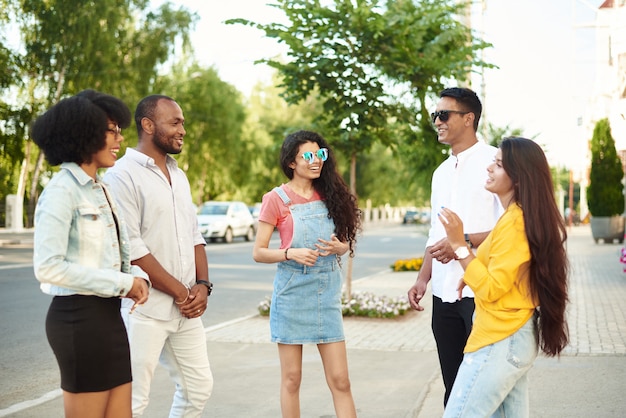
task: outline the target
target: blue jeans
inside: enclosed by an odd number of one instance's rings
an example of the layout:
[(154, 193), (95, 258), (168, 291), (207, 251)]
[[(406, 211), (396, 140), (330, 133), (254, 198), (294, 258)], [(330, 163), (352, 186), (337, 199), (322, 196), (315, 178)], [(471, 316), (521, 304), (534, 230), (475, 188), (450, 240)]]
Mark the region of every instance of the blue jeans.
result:
[(465, 353), (463, 361), (459, 370), (450, 396), (444, 412), (444, 418), (457, 417), (472, 418), (501, 417), (513, 418), (529, 417), (528, 373), (538, 353), (538, 345), (535, 315), (515, 333), (506, 339), (479, 349), (475, 352)]

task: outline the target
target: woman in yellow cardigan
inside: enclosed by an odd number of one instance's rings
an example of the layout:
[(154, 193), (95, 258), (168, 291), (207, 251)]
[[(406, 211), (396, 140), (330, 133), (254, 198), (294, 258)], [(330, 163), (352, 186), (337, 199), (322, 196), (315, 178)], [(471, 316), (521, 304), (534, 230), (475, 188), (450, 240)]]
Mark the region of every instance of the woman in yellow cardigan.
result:
[(492, 231), (473, 255), (466, 245), (461, 218), (451, 211), (443, 207), (438, 215), (446, 230), (449, 241), (465, 271), (465, 275), (459, 285), (459, 293), (466, 284), (475, 292), (475, 321), (465, 348), (465, 354), (444, 413), (444, 417), (529, 417), (529, 404), (527, 375), (540, 349), (549, 356), (558, 356), (568, 343), (568, 330), (564, 312), (568, 301), (567, 290), (568, 263), (565, 249), (566, 229), (556, 204), (550, 169), (543, 151), (535, 142), (524, 138), (505, 138), (501, 144), (494, 161), (487, 169), (488, 177), (485, 188), (498, 195), (505, 211)]

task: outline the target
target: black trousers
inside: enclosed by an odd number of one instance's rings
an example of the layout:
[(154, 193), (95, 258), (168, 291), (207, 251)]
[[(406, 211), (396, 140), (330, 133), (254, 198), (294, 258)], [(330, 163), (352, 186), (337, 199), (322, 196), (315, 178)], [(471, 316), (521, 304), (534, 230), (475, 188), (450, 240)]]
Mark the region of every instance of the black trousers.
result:
[(475, 306), (473, 298), (463, 298), (459, 301), (452, 303), (443, 302), (440, 298), (433, 295), (432, 328), (437, 347), (439, 360), (444, 384), (445, 385), (444, 406), (446, 405), (458, 371), (463, 359), (463, 351), (472, 327), (473, 314)]

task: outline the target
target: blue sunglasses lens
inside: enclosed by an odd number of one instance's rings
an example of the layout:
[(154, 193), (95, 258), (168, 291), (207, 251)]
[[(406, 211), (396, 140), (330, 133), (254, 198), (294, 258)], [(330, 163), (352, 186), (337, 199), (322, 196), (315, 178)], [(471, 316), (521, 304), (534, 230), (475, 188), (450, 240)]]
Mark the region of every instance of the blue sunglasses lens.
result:
[(328, 149), (324, 148), (321, 148), (314, 153), (314, 152), (308, 151), (303, 153), (302, 156), (306, 162), (310, 164), (314, 162), (315, 157), (322, 161), (326, 161), (328, 157)]

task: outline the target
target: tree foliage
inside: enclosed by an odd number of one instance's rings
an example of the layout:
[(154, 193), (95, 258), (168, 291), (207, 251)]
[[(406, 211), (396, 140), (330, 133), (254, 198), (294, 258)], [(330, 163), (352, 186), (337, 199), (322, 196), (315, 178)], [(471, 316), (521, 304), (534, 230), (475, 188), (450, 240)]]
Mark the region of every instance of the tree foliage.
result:
[[(262, 60), (277, 70), (276, 86), (260, 86), (246, 102), (232, 86), (222, 81), (214, 69), (201, 67), (192, 61), (187, 37), (199, 16), (166, 2), (157, 9), (151, 9), (149, 0), (109, 0), (81, 2), (74, 0), (0, 0), (0, 92), (0, 198), (20, 190), (33, 207), (42, 183), (52, 172), (29, 139), (28, 128), (34, 117), (61, 98), (91, 87), (120, 97), (133, 109), (139, 99), (154, 92), (171, 96), (180, 102), (186, 117), (186, 144), (177, 161), (188, 173), (196, 202), (211, 199), (239, 199), (252, 203), (284, 178), (277, 162), (281, 142), (288, 133), (302, 128), (321, 132), (332, 145), (352, 189), (375, 204), (422, 203), (428, 194), (430, 174), (448, 151), (438, 143), (429, 118), (438, 90), (468, 78), (470, 72), (488, 65), (475, 58), (477, 51), (488, 47), (459, 22), (461, 7), (455, 1), (312, 0), (278, 0), (274, 6), (285, 12), (288, 24), (259, 24), (238, 18), (230, 22), (250, 25), (289, 47), (287, 57)], [(11, 45), (1, 36), (16, 28), (20, 35), (20, 46)], [(125, 131), (124, 147), (136, 144), (136, 133), (131, 129)]]
[(334, 147), (351, 158), (351, 177), (354, 181), (356, 158), (369, 150), (376, 143), (400, 149), (402, 155), (408, 156), (414, 171), (429, 176), (443, 157), (443, 148), (438, 144), (429, 120), (427, 97), (441, 89), (446, 81), (466, 79), (472, 68), (487, 65), (473, 57), (475, 52), (490, 45), (473, 40), (469, 29), (460, 24), (455, 15), (461, 8), (455, 2), (427, 0), (415, 3), (408, 0), (389, 1), (365, 0), (356, 2), (349, 0), (317, 1), (299, 0), (279, 0), (276, 6), (285, 12), (289, 24), (259, 24), (241, 18), (226, 22), (249, 25), (258, 28), (288, 47), (286, 60), (266, 59), (262, 61), (277, 69), (283, 78), (284, 96), (289, 103), (297, 103), (315, 92), (319, 93), (324, 112), (315, 120)]
[[(0, 112), (4, 123), (0, 124), (3, 152), (3, 169), (11, 172), (11, 189), (0, 190), (0, 198), (17, 189), (19, 196), (28, 196), (29, 209), (26, 213), (32, 212), (40, 189), (40, 174), (52, 171), (44, 165), (43, 154), (33, 147), (29, 139), (28, 126), (36, 116), (62, 98), (87, 88), (92, 88), (120, 97), (131, 106), (141, 97), (150, 92), (160, 66), (165, 64), (178, 46), (184, 50), (189, 47), (188, 34), (198, 17), (183, 8), (174, 9), (170, 3), (165, 3), (156, 10), (151, 10), (148, 0), (106, 0), (85, 2), (76, 0), (2, 0), (0, 16), (1, 28), (0, 35), (6, 35), (6, 30), (17, 30), (20, 37), (18, 46), (9, 46), (4, 40), (0, 48), (1, 65), (0, 88), (3, 94), (0, 103)], [(9, 140), (13, 149), (8, 153)]]
[[(255, 86), (247, 103), (248, 113), (248, 118), (245, 125), (243, 137), (250, 151), (251, 180), (245, 187), (247, 194), (252, 202), (260, 202), (263, 195), (277, 185), (285, 182), (286, 178), (280, 166), (279, 158), (281, 145), (284, 139), (288, 134), (301, 129), (316, 130), (317, 126), (314, 121), (323, 111), (321, 102), (317, 93), (313, 93), (303, 101), (296, 104), (289, 104), (282, 98), (284, 87), (278, 87), (280, 81), (276, 73), (272, 83), (267, 85), (260, 83)], [(341, 166), (341, 156), (337, 156)]]
[[(512, 136), (524, 136), (523, 129), (519, 128), (513, 128), (508, 125), (501, 127), (488, 123), (485, 130), (486, 132), (486, 136), (485, 140), (492, 146), (498, 147), (504, 138)], [(534, 137), (526, 137), (530, 139), (534, 139)]]
[(587, 189), (588, 206), (591, 215), (595, 217), (621, 215), (624, 210), (624, 198), (622, 181), (624, 174), (622, 163), (617, 154), (608, 119), (604, 118), (596, 123), (591, 141), (591, 158), (590, 183)]
[(170, 3), (163, 3), (156, 12), (149, 9), (149, 2), (145, 0), (102, 0), (89, 2), (61, 0), (22, 0), (17, 15), (25, 50), (23, 71), (28, 72), (30, 80), (48, 88), (44, 96), (48, 101), (47, 106), (56, 102), (61, 95), (73, 94), (88, 87), (123, 97), (135, 98), (148, 91), (156, 76), (158, 66), (166, 62), (179, 46), (189, 48), (189, 32), (198, 17), (185, 9), (174, 10)]
[(246, 116), (245, 109), (241, 95), (233, 86), (221, 80), (214, 68), (205, 69), (195, 63), (186, 68), (182, 65), (173, 66), (171, 75), (159, 78), (153, 91), (171, 96), (179, 103), (185, 116), (185, 127), (186, 133), (184, 150), (177, 158), (180, 167), (186, 171), (196, 203), (214, 199), (231, 199), (246, 200), (239, 190), (250, 181), (250, 167), (248, 163), (250, 153), (242, 139), (243, 126)]
[(380, 66), (385, 75), (401, 87), (406, 87), (408, 104), (398, 129), (398, 136), (401, 140), (398, 154), (412, 166), (412, 177), (413, 181), (429, 184), (433, 170), (447, 157), (447, 147), (439, 144), (430, 116), (439, 92), (446, 87), (469, 83), (471, 73), (480, 69), (494, 67), (479, 58), (478, 52), (492, 45), (483, 41), (461, 22), (460, 16), (464, 13), (467, 4), (455, 1), (423, 0), (419, 1), (407, 0), (386, 1), (385, 21), (387, 30), (378, 47), (380, 51)]
[(377, 1), (354, 2), (345, 0), (335, 0), (330, 7), (322, 5), (320, 1), (294, 0), (280, 0), (276, 6), (283, 10), (290, 22), (289, 26), (273, 23), (263, 25), (240, 19), (233, 20), (228, 23), (241, 23), (257, 27), (271, 37), (289, 46), (287, 62), (274, 59), (263, 60), (269, 65), (277, 69), (282, 77), (283, 96), (288, 103), (294, 104), (304, 100), (312, 94), (318, 93), (324, 110), (316, 119), (318, 127), (336, 150), (354, 158), (358, 154), (369, 149), (378, 140), (389, 142), (386, 127), (387, 121), (396, 113), (395, 107), (386, 92), (378, 70), (373, 64), (378, 53), (375, 48), (384, 24), (380, 14), (375, 12)]
[[(358, 195), (364, 197), (370, 202), (372, 207), (379, 207), (393, 202), (393, 206), (427, 206), (429, 201), (428, 185), (422, 182), (415, 181), (412, 168), (405, 159), (399, 158), (391, 148), (378, 143), (373, 146), (371, 150), (360, 157), (356, 174), (359, 181), (357, 185)], [(363, 201), (360, 206), (366, 206)]]

